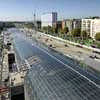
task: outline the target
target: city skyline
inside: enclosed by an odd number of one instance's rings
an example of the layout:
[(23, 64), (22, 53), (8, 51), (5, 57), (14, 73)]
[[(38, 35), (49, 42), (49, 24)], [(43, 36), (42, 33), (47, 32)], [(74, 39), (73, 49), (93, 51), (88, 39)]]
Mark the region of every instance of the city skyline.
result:
[(37, 18), (40, 19), (40, 17), (43, 13), (48, 12), (58, 12), (59, 19), (70, 18), (81, 18), (91, 16), (100, 16), (100, 14), (98, 13), (100, 10), (100, 6), (99, 8), (100, 1), (98, 0), (90, 0), (86, 1), (88, 0), (82, 0), (80, 3), (80, 0), (73, 0), (75, 1), (71, 0), (6, 0), (8, 1), (4, 0), (1, 0), (0, 3), (0, 13), (1, 11), (0, 17), (0, 21), (14, 21), (12, 20), (18, 21), (23, 20), (21, 21), (27, 20), (25, 21), (29, 20), (33, 20), (33, 16), (34, 12), (37, 14)]

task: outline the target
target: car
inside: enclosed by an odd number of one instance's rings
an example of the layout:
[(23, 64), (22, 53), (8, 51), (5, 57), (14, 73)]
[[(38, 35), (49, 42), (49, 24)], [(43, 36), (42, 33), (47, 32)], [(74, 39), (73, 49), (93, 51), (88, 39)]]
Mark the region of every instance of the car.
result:
[(52, 44), (50, 44), (49, 47), (52, 47)]
[(91, 45), (91, 47), (96, 48), (96, 46), (95, 45)]
[(76, 47), (83, 48), (81, 45), (76, 45)]
[(67, 43), (66, 45), (65, 43), (65, 47), (68, 47)]
[(89, 57), (93, 59), (95, 59), (95, 56), (91, 55)]
[(48, 42), (48, 39), (46, 39), (45, 42)]
[(93, 51), (93, 53), (95, 53), (100, 54), (100, 52), (96, 51)]
[(94, 55), (90, 55), (89, 57), (93, 59), (100, 59), (98, 56)]
[(95, 55), (95, 59), (100, 59), (100, 57), (96, 56)]

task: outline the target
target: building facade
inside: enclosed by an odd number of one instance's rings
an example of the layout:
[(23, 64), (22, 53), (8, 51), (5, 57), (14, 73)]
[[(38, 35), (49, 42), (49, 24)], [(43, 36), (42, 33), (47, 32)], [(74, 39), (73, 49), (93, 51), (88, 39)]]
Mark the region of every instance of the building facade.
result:
[(42, 15), (41, 17), (42, 27), (52, 26), (50, 27), (52, 27), (56, 25), (57, 21), (57, 13), (55, 12), (51, 12), (53, 13), (47, 13)]
[(68, 28), (70, 32), (73, 28), (73, 20), (71, 19), (65, 19), (67, 20), (63, 20), (62, 23), (62, 29), (64, 29), (65, 27), (69, 27)]
[(62, 23), (62, 29), (65, 29), (63, 28), (68, 27), (69, 31), (69, 32), (73, 30), (73, 29), (80, 28), (81, 28), (81, 20), (79, 19), (65, 19), (67, 20), (63, 20)]
[(94, 38), (96, 34), (96, 33), (100, 32), (100, 19), (82, 19), (82, 31), (86, 31), (92, 39), (93, 38)]
[(81, 19), (73, 19), (73, 29), (77, 29), (80, 28), (81, 30)]
[(37, 29), (41, 29), (41, 21), (36, 21), (36, 25)]
[(2, 22), (0, 22), (0, 27), (2, 27), (4, 23)]
[(62, 29), (62, 21), (57, 21), (57, 25), (56, 28), (58, 29)]

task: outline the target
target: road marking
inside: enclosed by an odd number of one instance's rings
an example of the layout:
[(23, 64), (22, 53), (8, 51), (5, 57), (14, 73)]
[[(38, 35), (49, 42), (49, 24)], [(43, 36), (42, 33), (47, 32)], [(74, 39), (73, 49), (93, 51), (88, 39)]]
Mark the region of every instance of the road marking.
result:
[(68, 65), (67, 65), (58, 59), (54, 56), (49, 53), (43, 49), (35, 45), (33, 45), (48, 55), (52, 58), (59, 62), (60, 63), (64, 65), (75, 72), (83, 77), (93, 84), (97, 87), (100, 88), (100, 86), (98, 85), (93, 81), (88, 78), (77, 71)]

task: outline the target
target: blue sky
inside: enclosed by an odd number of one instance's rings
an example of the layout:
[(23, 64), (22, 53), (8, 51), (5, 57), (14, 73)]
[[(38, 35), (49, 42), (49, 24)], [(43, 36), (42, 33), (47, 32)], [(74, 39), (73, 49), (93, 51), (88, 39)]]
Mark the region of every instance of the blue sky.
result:
[(0, 0), (0, 20), (31, 20), (29, 19), (33, 20), (32, 19), (33, 14), (35, 11), (39, 19), (41, 15), (42, 14), (46, 12), (48, 12), (57, 11), (60, 19), (65, 18), (75, 18), (73, 17), (78, 18), (88, 16), (100, 16), (100, 0)]

